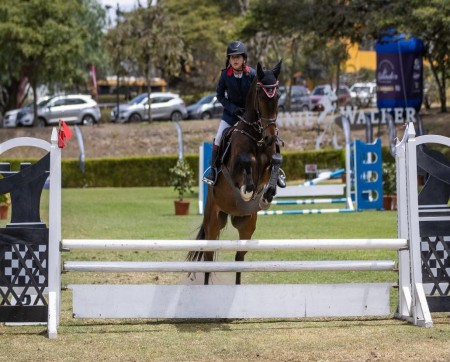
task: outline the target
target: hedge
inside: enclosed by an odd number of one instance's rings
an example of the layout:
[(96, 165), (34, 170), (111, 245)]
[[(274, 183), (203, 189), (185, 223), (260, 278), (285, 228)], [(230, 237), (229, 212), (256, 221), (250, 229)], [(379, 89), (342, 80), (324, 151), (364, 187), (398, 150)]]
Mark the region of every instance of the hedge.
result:
[[(66, 188), (99, 187), (136, 187), (169, 186), (169, 169), (176, 164), (177, 156), (154, 156), (119, 158), (102, 158), (85, 160), (85, 173), (82, 173), (77, 159), (62, 160), (62, 186)], [(345, 161), (344, 150), (319, 150), (321, 151), (283, 152), (283, 163), (282, 167), (286, 174), (288, 180), (305, 179), (305, 164), (317, 164), (318, 169), (336, 169), (345, 167)], [(189, 154), (184, 156), (192, 168), (197, 181), (198, 178), (198, 165), (199, 155)], [(387, 147), (382, 149), (382, 159), (388, 162), (394, 162)], [(18, 169), (19, 162), (33, 162), (37, 160), (11, 160), (12, 169)]]

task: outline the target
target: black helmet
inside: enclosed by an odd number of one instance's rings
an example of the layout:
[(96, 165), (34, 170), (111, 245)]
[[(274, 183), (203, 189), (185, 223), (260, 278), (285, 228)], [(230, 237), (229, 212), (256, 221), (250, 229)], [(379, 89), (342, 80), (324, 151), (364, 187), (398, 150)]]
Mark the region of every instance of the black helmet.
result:
[(247, 51), (246, 47), (242, 42), (238, 41), (234, 41), (230, 43), (227, 48), (227, 57), (231, 56), (232, 55), (238, 55), (242, 54), (245, 60), (247, 57)]

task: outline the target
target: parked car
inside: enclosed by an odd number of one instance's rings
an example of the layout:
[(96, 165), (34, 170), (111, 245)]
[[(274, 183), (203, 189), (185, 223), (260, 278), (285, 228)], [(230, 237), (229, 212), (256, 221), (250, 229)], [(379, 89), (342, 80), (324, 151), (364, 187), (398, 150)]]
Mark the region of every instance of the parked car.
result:
[[(321, 106), (320, 101), (323, 96), (324, 96), (327, 85), (317, 85), (314, 89), (311, 94), (312, 108), (316, 111), (321, 111), (323, 107)], [(350, 103), (351, 99), (349, 88), (345, 85), (339, 85), (339, 93), (338, 95), (336, 89), (333, 90), (338, 97), (338, 106), (345, 106)]]
[[(291, 88), (291, 104), (290, 111), (308, 111), (312, 109), (312, 103), (310, 97), (309, 91), (306, 87), (298, 85), (292, 85)], [(278, 102), (278, 108), (280, 112), (286, 112), (286, 102), (287, 92), (285, 86), (280, 86), (281, 96)]]
[(190, 105), (187, 108), (188, 115), (188, 119), (209, 119), (219, 117), (221, 117), (224, 108), (222, 104), (218, 101), (215, 93), (204, 96), (197, 103)]
[[(17, 126), (33, 126), (34, 118), (34, 112), (33, 103), (29, 103), (31, 104), (28, 104), (24, 107), (20, 109), (17, 115)], [(37, 109), (39, 109), (39, 107), (43, 107), (52, 97), (45, 96), (47, 97), (40, 98), (37, 102)]]
[[(152, 120), (157, 120), (155, 119), (176, 121), (187, 118), (187, 110), (184, 101), (180, 98), (178, 94), (167, 92), (154, 92), (150, 94), (151, 106), (151, 114)], [(119, 105), (119, 110), (115, 106), (111, 112), (111, 122), (121, 123), (130, 122), (139, 122), (143, 120), (148, 120), (148, 97), (147, 93), (143, 93), (132, 99), (129, 103)]]
[(17, 127), (17, 116), (20, 110), (21, 109), (15, 109), (6, 112), (3, 119), (3, 127), (6, 128)]
[[(3, 127), (7, 128), (23, 126), (32, 126), (34, 117), (33, 107), (33, 103), (27, 103), (23, 108), (11, 110), (5, 113), (5, 116), (3, 120)], [(42, 97), (37, 102), (37, 108), (43, 105), (47, 102), (50, 97)]]
[(360, 107), (368, 107), (376, 104), (376, 82), (369, 82), (367, 83), (356, 83), (352, 85), (350, 89), (351, 101), (352, 105)]
[[(96, 101), (89, 95), (63, 95), (52, 97), (39, 106), (37, 110), (38, 116), (38, 126), (43, 127), (49, 125), (58, 124), (60, 120), (64, 120), (67, 124), (75, 124), (92, 125), (99, 122), (101, 118), (100, 109)], [(29, 111), (23, 114), (19, 120), (26, 125), (33, 125), (33, 107)]]

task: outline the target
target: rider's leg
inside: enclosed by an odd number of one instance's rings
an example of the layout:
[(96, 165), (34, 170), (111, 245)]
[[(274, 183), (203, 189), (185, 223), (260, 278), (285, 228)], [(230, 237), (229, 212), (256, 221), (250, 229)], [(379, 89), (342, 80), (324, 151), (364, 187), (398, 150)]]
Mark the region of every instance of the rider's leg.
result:
[[(286, 186), (286, 180), (285, 182), (286, 177), (284, 171), (280, 168), (279, 170), (277, 182), (278, 187), (283, 188), (287, 187)], [(276, 146), (276, 153), (280, 153), (280, 148), (278, 144)]]
[(203, 177), (202, 181), (207, 183), (211, 185), (215, 185), (217, 178), (217, 171), (220, 166), (220, 157), (218, 157), (219, 146), (221, 141), (224, 130), (231, 126), (225, 121), (221, 120), (216, 136), (214, 140), (210, 166), (209, 171), (207, 175)]

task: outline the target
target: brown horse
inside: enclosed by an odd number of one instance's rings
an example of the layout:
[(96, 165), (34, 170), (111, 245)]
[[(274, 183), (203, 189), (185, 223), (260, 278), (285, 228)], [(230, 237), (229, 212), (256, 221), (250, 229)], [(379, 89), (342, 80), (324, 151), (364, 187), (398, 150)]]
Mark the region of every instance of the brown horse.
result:
[[(209, 186), (203, 221), (197, 236), (197, 240), (214, 240), (219, 238), (220, 232), (225, 226), (229, 214), (233, 226), (238, 230), (240, 240), (250, 240), (256, 228), (257, 212), (262, 209), (267, 209), (276, 193), (278, 173), (281, 165), (282, 158), (279, 152), (280, 142), (276, 123), (279, 98), (281, 94), (278, 85), (278, 78), (281, 68), (281, 61), (271, 70), (263, 70), (261, 64), (257, 63), (257, 75), (253, 82), (246, 101), (246, 113), (234, 127), (230, 127), (222, 139), (220, 154), (222, 164), (215, 186)], [(189, 253), (187, 259), (193, 261), (214, 261), (214, 252), (193, 251)], [(243, 261), (246, 251), (237, 251), (234, 261)], [(236, 284), (240, 284), (241, 278), (240, 272), (236, 272)], [(205, 284), (208, 284), (210, 273), (205, 273)]]

